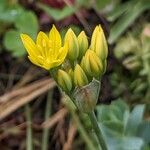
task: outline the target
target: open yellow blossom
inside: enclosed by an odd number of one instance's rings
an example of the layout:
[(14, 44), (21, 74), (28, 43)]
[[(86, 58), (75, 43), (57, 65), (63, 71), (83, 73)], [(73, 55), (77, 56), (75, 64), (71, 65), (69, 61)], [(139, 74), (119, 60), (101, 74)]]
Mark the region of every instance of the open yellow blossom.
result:
[(30, 61), (34, 64), (43, 68), (47, 70), (51, 70), (50, 69), (58, 66), (61, 65), (66, 57), (68, 51), (68, 47), (67, 44), (64, 44), (64, 46), (62, 46), (62, 40), (60, 34), (54, 25), (53, 26), (49, 33), (49, 36), (48, 36), (43, 32), (40, 31), (37, 36), (36, 42), (35, 42), (26, 34), (21, 34), (21, 38), (24, 45), (28, 53), (28, 57)]

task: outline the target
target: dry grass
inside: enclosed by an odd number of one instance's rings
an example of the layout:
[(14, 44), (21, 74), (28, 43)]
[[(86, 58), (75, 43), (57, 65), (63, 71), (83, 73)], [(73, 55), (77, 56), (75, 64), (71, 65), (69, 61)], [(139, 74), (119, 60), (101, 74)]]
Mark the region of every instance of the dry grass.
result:
[(50, 128), (54, 126), (55, 124), (61, 120), (67, 115), (68, 111), (66, 108), (63, 108), (61, 109), (50, 118), (43, 123), (42, 126), (44, 128)]
[(33, 100), (37, 97), (46, 92), (50, 89), (54, 87), (56, 85), (54, 81), (51, 79), (45, 78), (40, 80), (39, 80), (29, 84), (25, 86), (20, 88), (21, 89), (15, 89), (7, 93), (6, 93), (0, 97), (0, 120), (1, 120), (19, 108), (27, 103), (28, 103)]

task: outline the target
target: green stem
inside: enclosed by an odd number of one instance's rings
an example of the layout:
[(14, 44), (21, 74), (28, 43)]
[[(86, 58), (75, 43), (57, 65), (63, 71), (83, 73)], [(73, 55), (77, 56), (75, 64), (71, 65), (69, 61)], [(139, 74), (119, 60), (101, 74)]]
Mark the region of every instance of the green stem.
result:
[(86, 143), (89, 149), (92, 150), (96, 150), (96, 149), (89, 137), (89, 136), (84, 128), (81, 123), (77, 115), (73, 112), (72, 115), (72, 117), (76, 124), (80, 134), (83, 139)]
[(102, 149), (103, 150), (107, 150), (107, 147), (104, 139), (100, 128), (98, 124), (97, 119), (93, 110), (92, 112), (88, 113), (90, 119), (94, 130), (97, 136), (99, 142)]
[(31, 114), (31, 110), (29, 105), (28, 103), (25, 107), (25, 110), (27, 122), (27, 130), (26, 137), (27, 135), (26, 140), (27, 138), (26, 143), (26, 149), (29, 150), (33, 150), (33, 144), (32, 129), (32, 125)]
[[(52, 93), (50, 90), (48, 93), (46, 106), (45, 113), (45, 121), (48, 119), (51, 113), (51, 107), (52, 97)], [(49, 129), (48, 128), (44, 128), (43, 130), (42, 139), (42, 150), (47, 150), (48, 148), (48, 143), (49, 133)]]
[(65, 96), (64, 96), (62, 100), (65, 105), (68, 109), (71, 114), (73, 120), (76, 125), (78, 130), (81, 137), (85, 142), (87, 146), (89, 149), (90, 150), (96, 150), (95, 146), (89, 136), (89, 135), (82, 124), (80, 120), (79, 116), (76, 112), (76, 108), (73, 102), (69, 97)]

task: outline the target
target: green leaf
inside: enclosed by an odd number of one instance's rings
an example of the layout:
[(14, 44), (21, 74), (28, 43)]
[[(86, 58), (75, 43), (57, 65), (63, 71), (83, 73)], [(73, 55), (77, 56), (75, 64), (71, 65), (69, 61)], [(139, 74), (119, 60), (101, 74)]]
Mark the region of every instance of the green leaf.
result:
[(6, 0), (1, 0), (0, 3), (0, 11), (5, 5), (6, 7)]
[(115, 137), (117, 138), (113, 138), (109, 139), (107, 143), (108, 143), (108, 149), (111, 150), (141, 150), (141, 149), (144, 144), (143, 140), (141, 138), (131, 137)]
[(133, 137), (125, 136), (121, 134), (120, 134), (112, 129), (109, 128), (101, 124), (99, 124), (106, 141), (108, 148), (108, 150), (141, 150), (141, 149), (144, 144), (143, 140), (142, 139), (142, 138), (137, 137)]
[(26, 52), (22, 44), (20, 37), (20, 33), (18, 31), (14, 30), (8, 30), (10, 31), (6, 32), (5, 37), (4, 35), (3, 43), (6, 49), (11, 52), (13, 56), (18, 57), (19, 57), (23, 56)]
[(138, 131), (137, 135), (142, 138), (144, 139), (145, 143), (148, 143), (146, 144), (150, 143), (150, 121), (145, 121), (138, 127)]
[(15, 25), (19, 32), (29, 34), (33, 39), (37, 33), (39, 27), (38, 25), (38, 21), (36, 15), (32, 12), (26, 11), (22, 13), (16, 20)]
[(119, 98), (120, 99), (115, 100), (117, 101), (112, 102), (112, 105), (117, 106), (120, 110), (121, 112), (122, 110), (122, 115), (127, 109), (129, 112), (129, 106), (123, 101), (125, 100), (123, 100)]
[(114, 21), (115, 20), (122, 15), (127, 11), (129, 11), (127, 10), (135, 4), (136, 1), (137, 3), (137, 0), (131, 0), (133, 1), (128, 1), (124, 3), (121, 3), (117, 5), (116, 6), (112, 11), (109, 11), (111, 12), (105, 15), (107, 15), (107, 19), (110, 21)]
[(12, 23), (15, 22), (16, 18), (23, 12), (23, 10), (20, 5), (16, 4), (11, 5), (13, 4), (7, 4), (6, 1), (1, 0), (0, 3), (0, 21), (8, 23)]
[(123, 115), (123, 120), (124, 132), (125, 132), (128, 122), (129, 116), (130, 118), (130, 114), (129, 110), (126, 110)]
[(139, 15), (144, 11), (150, 8), (150, 4), (148, 0), (138, 0), (138, 2), (137, 2), (131, 6), (129, 8), (123, 16), (112, 26), (110, 34), (109, 41), (110, 44), (114, 43), (127, 28), (128, 27), (132, 24)]
[(120, 100), (117, 100), (113, 102), (112, 103), (110, 106), (106, 106), (102, 105), (101, 106), (97, 106), (97, 116), (99, 121), (109, 121), (107, 120), (111, 121), (110, 120), (118, 122), (120, 121), (124, 121), (125, 120), (124, 117), (126, 117), (124, 114), (127, 110), (129, 114), (129, 109), (126, 103)]
[(97, 9), (101, 9), (111, 4), (109, 3), (112, 3), (112, 0), (96, 0), (96, 5)]
[(50, 16), (52, 17), (57, 21), (61, 20), (67, 17), (73, 15), (76, 10), (76, 8), (74, 7), (69, 6), (65, 6), (63, 9), (59, 9), (53, 8), (49, 6), (45, 5), (41, 3), (38, 3), (38, 7), (44, 11)]
[(117, 134), (122, 134), (123, 132), (123, 123), (119, 121), (118, 122), (112, 121), (106, 121), (102, 123), (108, 128), (114, 131), (115, 132), (119, 133)]
[(21, 33), (25, 33), (29, 35), (33, 38), (35, 38), (36, 35), (38, 30), (38, 22), (36, 17), (34, 13), (32, 12), (25, 12), (27, 11), (23, 12), (20, 16), (19, 15), (15, 22), (15, 25), (17, 29), (15, 30), (9, 30), (9, 31), (5, 33), (3, 41), (4, 45), (6, 49), (7, 50), (11, 52), (13, 56), (18, 57), (20, 57), (26, 54), (26, 52), (22, 43), (20, 36)]
[[(97, 116), (99, 125), (101, 128), (104, 135), (104, 137), (108, 146), (108, 150), (140, 150), (145, 146), (147, 146), (143, 144), (148, 144), (149, 140), (150, 139), (148, 133), (149, 135), (150, 126), (148, 126), (149, 124), (144, 125), (143, 122), (143, 117), (145, 105), (138, 105), (134, 107), (131, 113), (130, 113), (128, 105), (122, 100), (120, 98), (119, 100), (112, 102), (112, 104), (108, 106), (104, 105), (101, 105), (96, 108), (97, 112)], [(147, 143), (144, 142), (146, 141)]]
[(109, 121), (119, 122), (121, 120), (119, 118), (121, 117), (119, 116), (121, 113), (119, 109), (117, 108), (119, 107), (114, 106), (110, 105), (112, 106), (103, 106), (97, 107), (97, 115), (98, 119), (100, 122)]
[(75, 1), (77, 6), (79, 7), (77, 8), (82, 7), (87, 8), (91, 8), (92, 1), (90, 0), (77, 0)]
[(100, 89), (100, 82), (98, 80), (94, 79), (89, 83), (89, 84), (82, 87), (80, 87), (74, 88), (76, 89), (72, 92), (72, 96), (75, 101), (74, 101), (76, 105), (81, 112), (91, 112), (89, 111), (94, 110), (95, 107), (97, 102)]
[(137, 132), (138, 126), (139, 128), (140, 123), (142, 123), (144, 113), (145, 105), (138, 105), (135, 107), (134, 108), (131, 113), (126, 126), (125, 133), (126, 134), (131, 135), (135, 135)]

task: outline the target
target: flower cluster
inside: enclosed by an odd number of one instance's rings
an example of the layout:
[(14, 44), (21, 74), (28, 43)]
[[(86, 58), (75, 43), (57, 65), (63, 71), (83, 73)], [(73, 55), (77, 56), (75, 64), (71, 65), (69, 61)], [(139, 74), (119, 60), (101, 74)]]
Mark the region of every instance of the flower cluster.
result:
[[(28, 57), (32, 63), (46, 69), (53, 73), (53, 76), (56, 81), (58, 85), (66, 94), (71, 95), (76, 99), (77, 97), (81, 99), (83, 98), (83, 103), (86, 93), (90, 93), (90, 100), (85, 100), (89, 102), (87, 106), (86, 104), (86, 109), (88, 109), (88, 106), (94, 108), (97, 100), (93, 101), (92, 99), (96, 99), (99, 92), (99, 81), (104, 73), (106, 69), (106, 61), (108, 53), (108, 49), (107, 44), (103, 30), (101, 26), (99, 25), (95, 28), (92, 35), (91, 42), (89, 42), (87, 36), (83, 30), (78, 36), (74, 33), (72, 29), (69, 29), (66, 34), (63, 41), (61, 37), (54, 24), (50, 32), (48, 37), (44, 32), (39, 32), (35, 43), (27, 34), (20, 34), (24, 45), (27, 50), (29, 56)], [(85, 91), (89, 89), (91, 91)], [(97, 91), (97, 93), (94, 92)]]
[(94, 78), (99, 80), (104, 73), (106, 69), (106, 61), (108, 53), (108, 49), (104, 33), (100, 25), (94, 29), (90, 43), (89, 44), (88, 39), (84, 31), (82, 31), (77, 37), (75, 34), (72, 30), (73, 29), (69, 29), (66, 34), (64, 40), (65, 42), (68, 46), (68, 53), (65, 61), (62, 68), (58, 70), (57, 81), (58, 83), (64, 91), (69, 92), (75, 88), (76, 87), (82, 87), (90, 83), (93, 79)]

